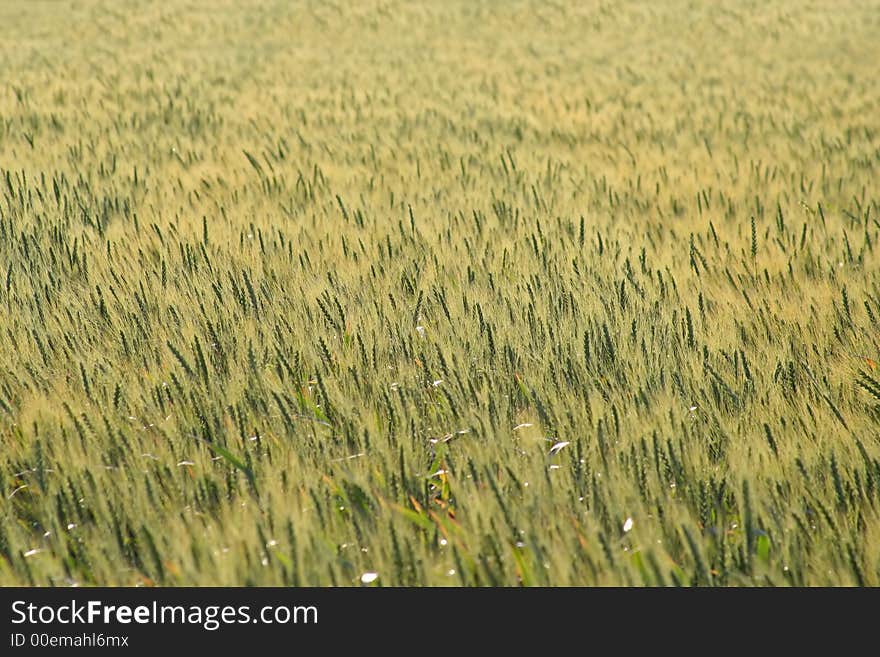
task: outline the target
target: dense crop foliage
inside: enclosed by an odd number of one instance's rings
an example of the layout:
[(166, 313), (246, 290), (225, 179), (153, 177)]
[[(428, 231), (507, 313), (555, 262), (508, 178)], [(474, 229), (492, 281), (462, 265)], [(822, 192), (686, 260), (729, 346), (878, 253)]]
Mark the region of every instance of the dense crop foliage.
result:
[(880, 179), (880, 5), (850, 0), (798, 2), (239, 2), (0, 3), (0, 584), (306, 585), (375, 585), (880, 584), (880, 222), (876, 185)]

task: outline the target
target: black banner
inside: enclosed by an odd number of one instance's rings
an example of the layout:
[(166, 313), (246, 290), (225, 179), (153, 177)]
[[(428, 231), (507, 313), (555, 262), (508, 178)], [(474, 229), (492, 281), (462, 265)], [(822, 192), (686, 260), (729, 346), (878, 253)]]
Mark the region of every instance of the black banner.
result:
[(868, 630), (877, 591), (863, 590), (480, 589), (374, 588), (356, 589), (276, 588), (84, 588), (80, 589), (0, 588), (3, 625), (0, 655), (37, 650), (107, 650), (132, 654), (184, 645), (224, 651), (261, 649), (273, 646), (363, 649), (367, 646), (411, 646), (431, 649), (474, 640), (489, 641), (494, 648), (519, 648), (562, 639), (616, 645), (626, 652), (639, 645), (650, 646), (676, 637), (680, 640), (743, 632), (755, 637), (773, 636), (791, 641), (829, 631), (846, 640)]

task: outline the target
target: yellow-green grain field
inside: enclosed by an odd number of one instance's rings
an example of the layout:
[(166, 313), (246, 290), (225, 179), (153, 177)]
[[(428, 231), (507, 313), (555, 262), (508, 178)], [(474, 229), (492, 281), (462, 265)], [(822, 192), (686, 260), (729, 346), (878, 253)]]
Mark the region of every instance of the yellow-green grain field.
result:
[(880, 585), (880, 10), (876, 0), (489, 2), (35, 1), (0, 3), (0, 585), (17, 585)]

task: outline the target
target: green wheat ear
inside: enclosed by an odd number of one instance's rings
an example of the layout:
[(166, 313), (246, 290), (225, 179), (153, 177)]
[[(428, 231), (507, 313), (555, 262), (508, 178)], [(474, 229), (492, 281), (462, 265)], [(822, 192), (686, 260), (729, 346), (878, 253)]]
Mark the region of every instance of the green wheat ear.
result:
[(751, 230), (751, 250), (750, 250), (752, 259), (755, 260), (757, 253), (758, 248), (757, 239), (756, 226), (755, 221), (755, 217), (751, 216), (750, 220)]

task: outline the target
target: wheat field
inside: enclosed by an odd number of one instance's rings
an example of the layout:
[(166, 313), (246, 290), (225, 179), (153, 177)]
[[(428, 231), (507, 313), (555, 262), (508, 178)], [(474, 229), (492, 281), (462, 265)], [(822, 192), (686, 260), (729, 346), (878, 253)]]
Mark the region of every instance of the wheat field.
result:
[(880, 2), (852, 0), (758, 1), (414, 2), (117, 2), (0, 2), (0, 585), (629, 586), (880, 585), (880, 208), (876, 191), (880, 175)]

